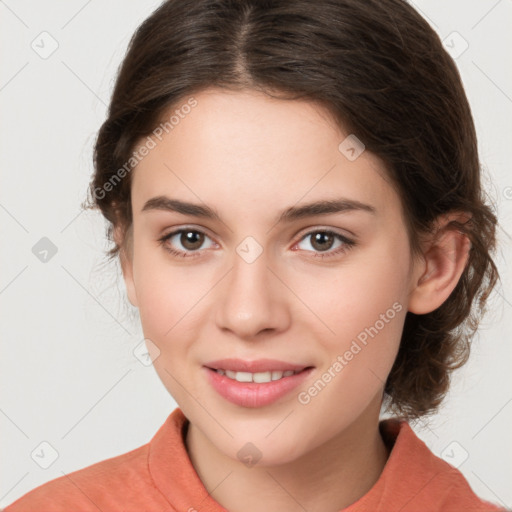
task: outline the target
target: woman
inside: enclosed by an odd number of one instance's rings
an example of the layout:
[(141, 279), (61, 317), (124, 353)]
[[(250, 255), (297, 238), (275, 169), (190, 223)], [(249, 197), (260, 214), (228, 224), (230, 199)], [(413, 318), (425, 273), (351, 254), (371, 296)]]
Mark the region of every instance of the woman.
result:
[[(428, 24), (404, 0), (358, 1), (170, 0), (164, 3), (137, 29), (118, 75), (107, 119), (98, 133), (90, 203), (104, 214), (113, 246), (109, 256), (120, 259), (129, 300), (139, 310), (148, 353), (163, 383), (179, 406), (147, 445), (42, 485), (6, 508), (6, 512), (29, 510), (218, 511), (411, 511), (500, 510), (476, 496), (460, 472), (430, 452), (407, 423), (436, 410), (448, 389), (450, 371), (467, 361), (469, 340), (498, 275), (491, 256), (495, 243), (496, 218), (482, 196), (474, 121), (455, 65)], [(381, 409), (392, 413), (395, 418), (380, 420)]]

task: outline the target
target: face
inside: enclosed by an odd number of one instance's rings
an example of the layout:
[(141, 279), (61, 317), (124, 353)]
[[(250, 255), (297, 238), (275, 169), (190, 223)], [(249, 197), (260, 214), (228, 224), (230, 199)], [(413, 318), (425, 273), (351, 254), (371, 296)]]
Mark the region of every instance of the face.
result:
[[(233, 460), (248, 441), (258, 448), (262, 463), (275, 464), (289, 462), (348, 430), (370, 411), (378, 417), (384, 384), (397, 354), (411, 286), (413, 265), (399, 197), (386, 177), (383, 164), (366, 150), (354, 159), (360, 148), (347, 137), (322, 108), (310, 102), (277, 100), (256, 92), (229, 92), (212, 88), (194, 96), (197, 102), (132, 171), (133, 251), (123, 270), (130, 301), (139, 308), (143, 331), (161, 380), (195, 428), (221, 452)], [(304, 208), (318, 202), (317, 208)]]

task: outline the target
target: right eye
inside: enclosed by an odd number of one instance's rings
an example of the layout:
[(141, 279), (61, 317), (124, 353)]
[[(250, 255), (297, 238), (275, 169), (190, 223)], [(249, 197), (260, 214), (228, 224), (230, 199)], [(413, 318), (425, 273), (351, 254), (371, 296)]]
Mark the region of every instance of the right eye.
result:
[[(182, 258), (193, 257), (199, 256), (199, 249), (204, 244), (205, 238), (209, 238), (205, 233), (194, 228), (181, 228), (181, 229), (173, 231), (161, 237), (158, 241), (164, 248), (167, 251), (174, 256)], [(181, 245), (182, 249), (175, 249), (176, 245)]]

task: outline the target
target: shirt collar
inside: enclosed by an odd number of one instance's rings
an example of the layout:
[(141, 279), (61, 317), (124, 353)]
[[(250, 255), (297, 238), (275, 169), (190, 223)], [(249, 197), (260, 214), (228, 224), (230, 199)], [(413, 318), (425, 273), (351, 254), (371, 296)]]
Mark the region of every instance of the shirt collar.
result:
[[(384, 468), (378, 480), (364, 496), (343, 510), (343, 512), (360, 512), (364, 510), (385, 510), (391, 506), (395, 510), (398, 501), (404, 504), (417, 501), (426, 486), (441, 473), (446, 473), (450, 466), (433, 455), (425, 444), (419, 439), (406, 421), (391, 418), (379, 422), (379, 431), (390, 453)], [(186, 451), (185, 436), (189, 422), (180, 408), (176, 408), (169, 416), (150, 442), (148, 461), (150, 474), (157, 488), (176, 509), (181, 511), (196, 510), (203, 512), (227, 512), (222, 506), (212, 498), (198, 476)], [(412, 479), (406, 476), (415, 475)]]

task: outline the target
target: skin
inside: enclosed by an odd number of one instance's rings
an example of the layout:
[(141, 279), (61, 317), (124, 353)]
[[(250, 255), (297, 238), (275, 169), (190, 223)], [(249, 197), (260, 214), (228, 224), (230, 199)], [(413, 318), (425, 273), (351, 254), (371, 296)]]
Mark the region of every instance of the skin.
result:
[[(121, 260), (129, 301), (138, 308), (145, 337), (151, 340), (150, 353), (158, 355), (153, 364), (162, 381), (190, 422), (185, 442), (193, 466), (212, 497), (231, 512), (338, 511), (359, 499), (377, 482), (389, 454), (377, 429), (384, 385), (396, 357), (406, 312), (427, 313), (442, 304), (456, 285), (466, 261), (469, 244), (465, 237), (451, 230), (440, 231), (440, 237), (425, 239), (421, 256), (412, 256), (400, 201), (380, 160), (366, 150), (352, 162), (337, 148), (348, 134), (335, 124), (328, 112), (312, 102), (276, 100), (256, 91), (231, 92), (212, 88), (194, 96), (198, 103), (132, 171), (133, 238), (128, 241)], [(242, 407), (228, 402), (213, 389), (205, 377), (204, 363), (224, 357), (247, 359), (273, 358), (316, 367), (303, 385), (271, 405), (258, 408)], [(354, 339), (397, 302), (402, 308), (308, 404), (298, 402), (298, 393), (308, 389), (350, 346)], [(359, 210), (313, 216), (277, 225), (274, 218), (285, 208), (322, 199), (335, 199), (343, 197), (373, 206), (375, 213)], [(223, 222), (162, 210), (141, 211), (147, 199), (162, 195), (216, 208)], [(168, 253), (157, 239), (179, 228), (201, 230), (206, 236), (195, 257), (179, 258)], [(355, 241), (356, 245), (328, 259), (313, 256), (322, 253), (312, 236), (324, 227)], [(248, 235), (255, 239), (263, 251), (250, 265), (235, 250)], [(261, 458), (254, 467), (247, 467), (236, 454), (249, 441), (261, 451)], [(175, 249), (194, 253), (179, 235), (165, 243)], [(344, 244), (334, 237), (331, 247), (324, 241), (325, 252), (333, 253)], [(116, 226), (116, 242), (124, 243), (123, 230)], [(440, 230), (456, 214), (438, 219)]]

